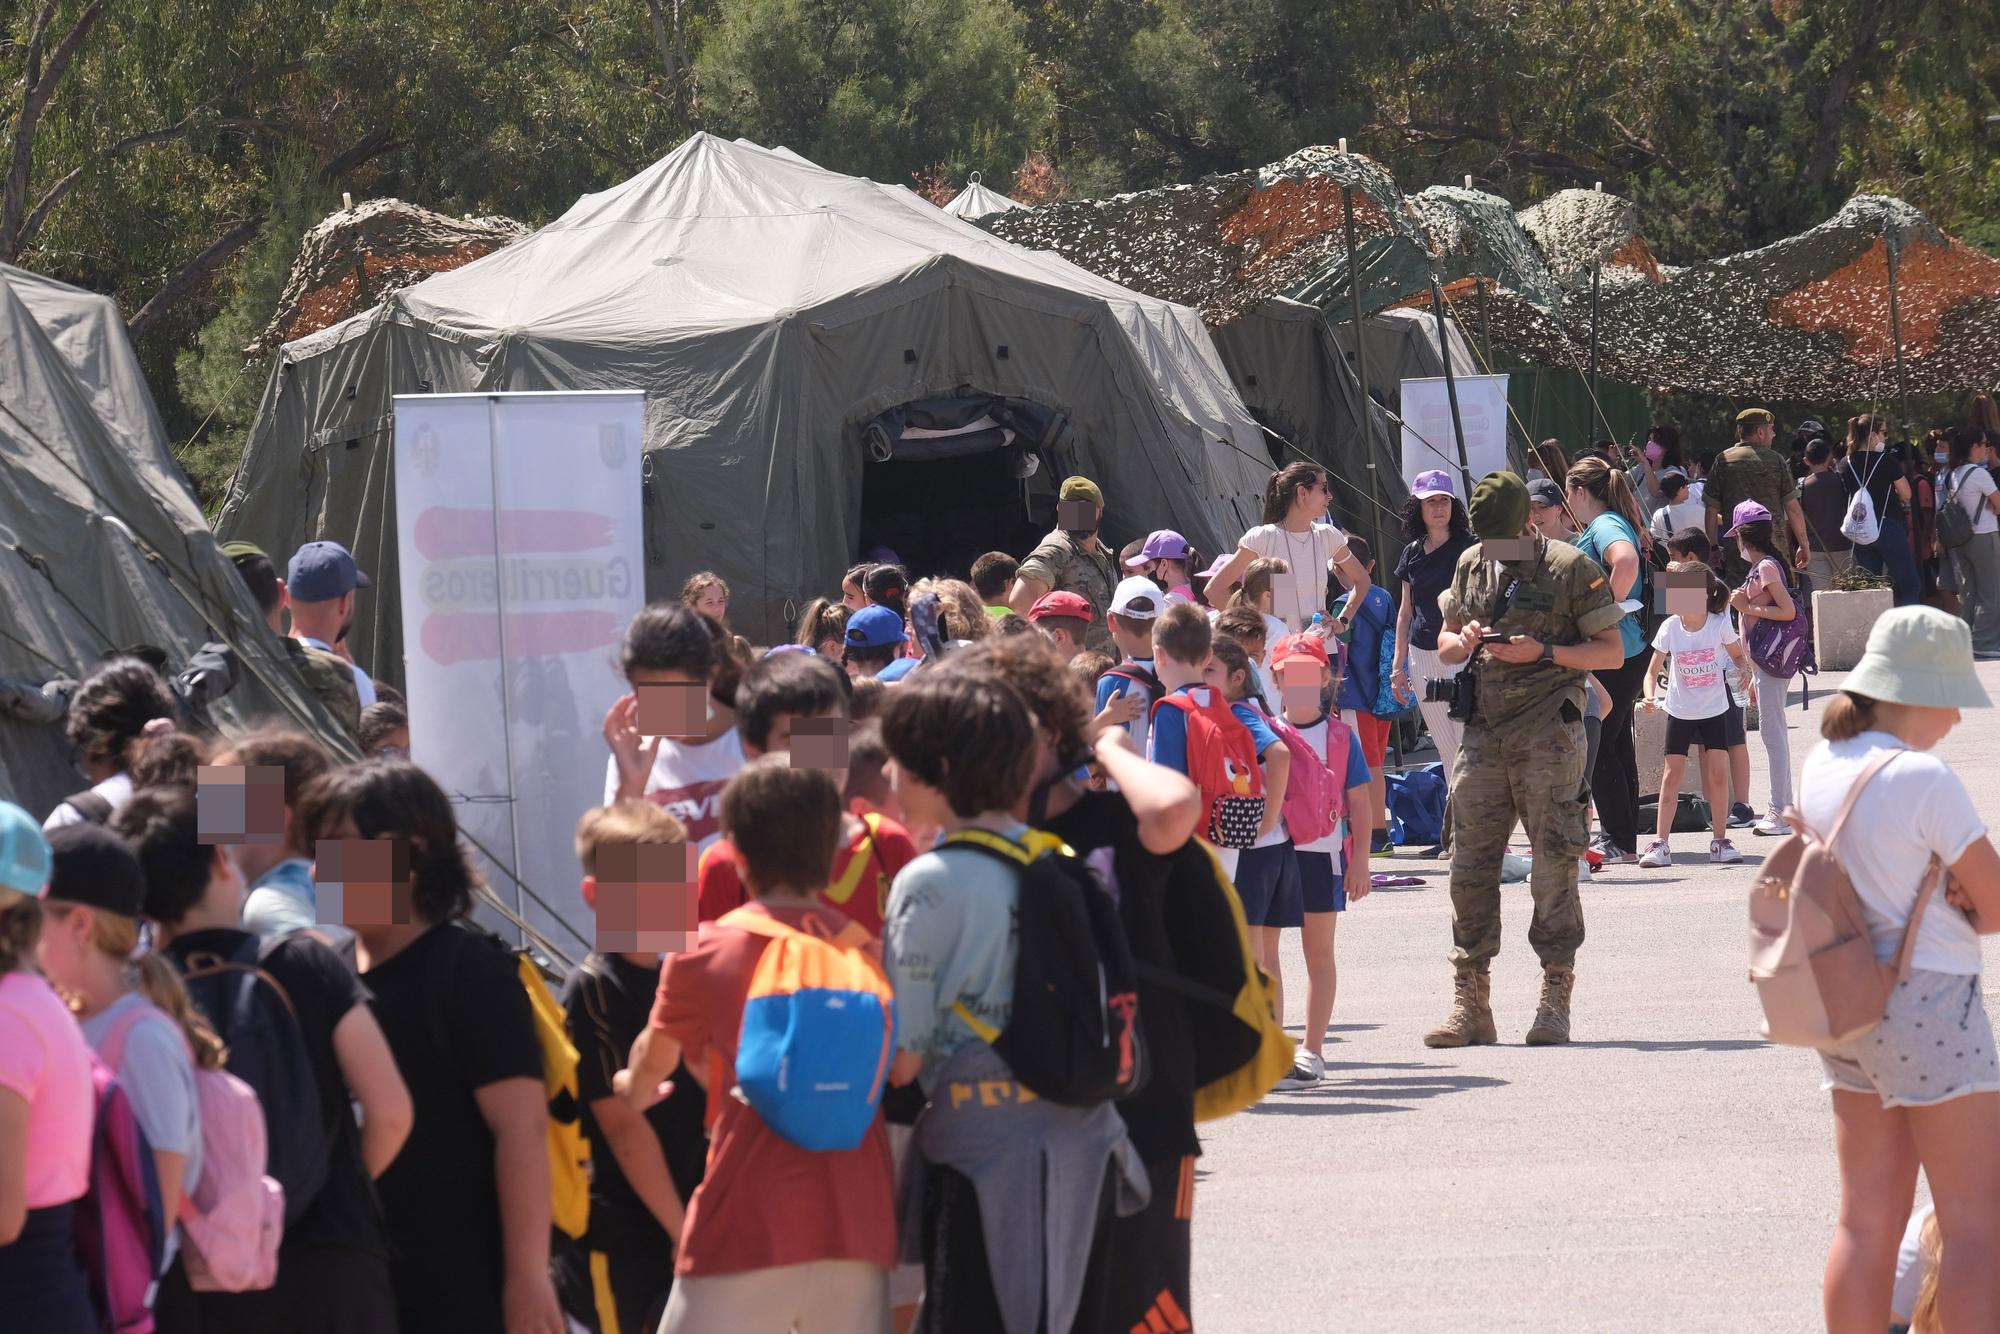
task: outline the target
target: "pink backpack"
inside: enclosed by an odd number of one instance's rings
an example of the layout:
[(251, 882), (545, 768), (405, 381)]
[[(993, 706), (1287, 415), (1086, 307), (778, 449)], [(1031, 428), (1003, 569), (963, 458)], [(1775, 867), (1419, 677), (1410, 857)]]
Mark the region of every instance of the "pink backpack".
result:
[[(1334, 831), (1345, 812), (1344, 778), (1350, 729), (1336, 717), (1327, 720), (1327, 757), (1323, 759), (1302, 734), (1282, 717), (1271, 717), (1268, 722), (1292, 755), (1282, 814), (1287, 830), (1294, 844), (1304, 844), (1326, 838)], [(1341, 767), (1336, 772), (1329, 763), (1337, 752)]]
[[(260, 1101), (250, 1085), (226, 1071), (195, 1068), (195, 1083), (202, 1125), (203, 1169), (183, 1220), (188, 1281), (193, 1290), (237, 1292), (267, 1289), (275, 1284), (284, 1216), (284, 1195), (281, 1185), (267, 1173), (267, 1129)], [(170, 1017), (150, 1006), (134, 1006), (106, 1034), (99, 1053), (115, 1068), (130, 1031), (139, 1020), (155, 1017), (172, 1025)]]
[(155, 1323), (151, 1309), (158, 1275), (163, 1268), (167, 1229), (154, 1156), (125, 1092), (108, 1066), (93, 1054), (92, 1073), (96, 1106), (88, 1189), (74, 1211), (74, 1234), (78, 1255), (88, 1276), (92, 1299), (105, 1334), (153, 1334)]

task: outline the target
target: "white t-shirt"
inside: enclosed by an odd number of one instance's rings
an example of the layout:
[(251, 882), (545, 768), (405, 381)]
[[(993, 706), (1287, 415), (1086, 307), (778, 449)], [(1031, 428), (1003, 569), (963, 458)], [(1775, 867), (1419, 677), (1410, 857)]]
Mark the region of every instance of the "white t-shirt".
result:
[(1649, 529), (1652, 535), (1665, 542), (1681, 529), (1690, 527), (1700, 529), (1705, 527), (1705, 507), (1698, 498), (1688, 498), (1681, 501), (1662, 505), (1653, 515), (1649, 523)]
[(1258, 525), (1244, 533), (1239, 544), (1260, 556), (1285, 560), (1290, 573), (1273, 578), (1272, 611), (1291, 633), (1309, 627), (1313, 613), (1326, 611), (1330, 562), (1347, 553), (1347, 534), (1331, 524), (1315, 523), (1309, 531), (1293, 533), (1275, 524)]
[[(134, 785), (129, 773), (121, 771), (92, 786), (89, 790), (104, 798), (109, 804), (114, 814), (128, 802), (134, 791)], [(57, 806), (44, 821), (42, 828), (48, 832), (68, 825), (85, 823), (84, 815), (65, 802)]]
[[(728, 781), (748, 763), (737, 729), (733, 726), (710, 742), (694, 745), (663, 737), (644, 790), (644, 799), (663, 808), (682, 822), (692, 843), (701, 851), (720, 838), (719, 813), (721, 794)], [(608, 757), (604, 802), (608, 805), (617, 798), (618, 775), (615, 757)]]
[[(1879, 961), (1892, 961), (1933, 853), (1948, 868), (1987, 830), (1960, 778), (1932, 754), (1913, 752), (1895, 757), (1869, 784), (1833, 850), (1857, 891)], [(1903, 745), (1896, 737), (1871, 730), (1849, 740), (1822, 742), (1808, 755), (1801, 773), (1798, 807), (1809, 827), (1823, 831), (1831, 826), (1858, 773), (1878, 751)], [(1980, 939), (1963, 914), (1947, 902), (1941, 886), (1926, 909), (1913, 954), (1913, 969), (1974, 976), (1982, 972)]]
[(1987, 468), (1968, 463), (1953, 470), (1946, 483), (1953, 500), (1960, 504), (1973, 519), (1975, 535), (2000, 531), (2000, 516), (1996, 516), (1986, 504), (1986, 497), (2000, 490)]
[(1726, 646), (1738, 642), (1739, 636), (1727, 615), (1709, 614), (1698, 631), (1688, 631), (1679, 615), (1668, 617), (1657, 630), (1652, 646), (1672, 656), (1666, 705), (1670, 717), (1686, 720), (1700, 720), (1725, 714), (1730, 703), (1725, 672), (1735, 670)]

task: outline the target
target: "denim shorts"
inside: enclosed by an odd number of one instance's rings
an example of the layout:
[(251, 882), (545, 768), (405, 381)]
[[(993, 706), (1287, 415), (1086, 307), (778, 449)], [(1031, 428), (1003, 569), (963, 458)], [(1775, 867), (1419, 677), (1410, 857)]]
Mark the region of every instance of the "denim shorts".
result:
[(1333, 853), (1299, 851), (1296, 856), (1300, 881), (1303, 912), (1310, 913), (1344, 912), (1348, 903), (1343, 877), (1333, 873)]
[(1241, 849), (1234, 879), (1247, 924), (1252, 927), (1291, 928), (1303, 926), (1303, 912), (1298, 861), (1293, 844), (1288, 840), (1270, 846)]
[(1983, 1000), (1980, 975), (1913, 970), (1893, 991), (1883, 1020), (1874, 1031), (1833, 1052), (1821, 1052), (1825, 1076), (1822, 1089), (1877, 1094), (1885, 1108), (1936, 1105), (1971, 1093), (2000, 1092), (2000, 1057), (1996, 1057), (1995, 1037)]

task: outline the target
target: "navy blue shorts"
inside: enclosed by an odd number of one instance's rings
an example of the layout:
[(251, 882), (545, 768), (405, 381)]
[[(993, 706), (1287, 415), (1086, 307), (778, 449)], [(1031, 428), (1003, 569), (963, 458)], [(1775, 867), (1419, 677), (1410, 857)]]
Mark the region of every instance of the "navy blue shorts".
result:
[(1348, 903), (1343, 877), (1333, 873), (1333, 853), (1299, 851), (1296, 856), (1301, 884), (1303, 911), (1309, 913), (1344, 912)]
[(1303, 912), (1299, 868), (1293, 844), (1288, 840), (1270, 846), (1244, 849), (1239, 854), (1235, 883), (1248, 925), (1275, 928), (1303, 926)]

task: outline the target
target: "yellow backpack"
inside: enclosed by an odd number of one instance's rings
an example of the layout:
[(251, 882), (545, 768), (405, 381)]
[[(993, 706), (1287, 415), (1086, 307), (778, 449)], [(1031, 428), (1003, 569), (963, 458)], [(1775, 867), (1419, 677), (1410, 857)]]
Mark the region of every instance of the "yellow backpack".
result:
[(1220, 1119), (1257, 1103), (1291, 1067), (1296, 1047), (1274, 1013), (1271, 980), (1257, 963), (1240, 898), (1210, 843), (1196, 838), (1202, 859), (1178, 858), (1174, 874), (1183, 878), (1167, 896), (1166, 926), (1180, 969), (1170, 973), (1141, 965), (1141, 976), (1190, 1000), (1188, 1015), (1194, 1039), (1197, 1087), (1194, 1112), (1197, 1122)]
[(548, 1143), (552, 1190), (552, 1222), (567, 1236), (580, 1240), (588, 1225), (590, 1148), (582, 1127), (578, 1069), (580, 1054), (568, 1036), (564, 1015), (535, 961), (525, 951), (516, 954), (518, 974), (529, 999), (542, 1056), (544, 1093), (548, 1104)]

